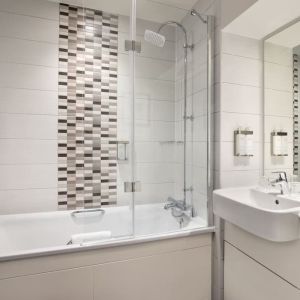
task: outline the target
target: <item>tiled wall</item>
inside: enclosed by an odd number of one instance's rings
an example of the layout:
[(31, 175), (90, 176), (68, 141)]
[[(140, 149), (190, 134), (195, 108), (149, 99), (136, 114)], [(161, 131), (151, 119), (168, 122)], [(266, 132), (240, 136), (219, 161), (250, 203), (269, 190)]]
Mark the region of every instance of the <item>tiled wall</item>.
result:
[[(1, 17), (0, 38), (3, 42), (0, 51), (5, 61), (0, 62), (5, 72), (1, 72), (0, 128), (0, 149), (1, 177), (0, 190), (0, 213), (12, 213), (57, 210), (57, 184), (58, 172), (57, 159), (58, 80), (59, 8), (57, 4), (46, 1), (27, 0), (21, 1), (1, 1), (0, 13)], [(174, 165), (175, 161), (174, 146), (166, 142), (174, 140), (175, 79), (174, 75), (175, 65), (175, 36), (173, 27), (165, 29), (167, 40), (165, 48), (157, 48), (142, 41), (145, 28), (156, 30), (160, 24), (141, 20), (138, 20), (137, 29), (138, 35), (137, 39), (143, 42), (143, 51), (137, 58), (136, 144), (137, 177), (143, 182), (142, 192), (137, 194), (136, 203), (164, 202), (174, 191)], [(124, 41), (129, 35), (129, 18), (119, 17), (118, 53), (118, 111), (117, 140), (130, 140), (131, 118), (129, 88), (129, 58), (124, 49)], [(118, 205), (131, 203), (132, 194), (123, 192), (123, 182), (131, 179), (131, 159), (127, 162), (118, 161)]]
[[(220, 61), (220, 78), (218, 78), (217, 88), (216, 111), (215, 115), (216, 119), (215, 143), (215, 187), (226, 187), (256, 184), (261, 173), (262, 165), (262, 113), (263, 109), (262, 92), (262, 79), (263, 73), (262, 42), (254, 39), (233, 35), (229, 33), (221, 32), (221, 45), (219, 57)], [(243, 128), (247, 127), (254, 131), (253, 139), (254, 143), (253, 157), (235, 157), (233, 154), (234, 145), (233, 141), (234, 137), (234, 130), (240, 127)]]
[(58, 201), (60, 209), (90, 208), (105, 205), (117, 204), (117, 85), (118, 41), (118, 17), (105, 12), (60, 4), (59, 37), (59, 99), (58, 104), (59, 108), (58, 121), (58, 158), (59, 162), (58, 169)]
[[(264, 110), (265, 117), (264, 124), (264, 140), (265, 144), (264, 161), (264, 168), (266, 175), (271, 172), (280, 170), (285, 171), (289, 174), (293, 174), (293, 49), (266, 42), (265, 44), (264, 57), (264, 79), (265, 83), (264, 100), (265, 109)], [(271, 156), (271, 131), (283, 131), (288, 133), (288, 156), (281, 157)]]
[(55, 210), (57, 207), (57, 110), (58, 54), (58, 5), (52, 2), (31, 0), (22, 1), (2, 0), (0, 4), (0, 70), (0, 204), (0, 213), (12, 213)]

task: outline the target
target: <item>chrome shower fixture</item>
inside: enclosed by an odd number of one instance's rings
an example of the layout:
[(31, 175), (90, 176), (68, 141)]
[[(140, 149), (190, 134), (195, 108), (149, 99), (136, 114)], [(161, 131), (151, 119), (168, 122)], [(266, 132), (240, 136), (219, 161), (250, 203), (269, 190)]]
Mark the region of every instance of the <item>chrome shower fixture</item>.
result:
[(188, 49), (193, 50), (193, 45), (188, 43), (187, 29), (183, 25), (178, 22), (174, 21), (168, 21), (161, 24), (156, 32), (149, 30), (145, 30), (144, 39), (148, 42), (158, 47), (163, 47), (165, 43), (166, 38), (161, 33), (162, 29), (169, 25), (174, 25), (178, 28), (180, 28), (183, 33), (184, 37), (183, 51), (184, 53), (184, 63), (183, 94), (184, 102), (183, 121), (184, 119), (183, 126), (183, 130), (184, 134), (183, 141), (183, 198), (182, 202), (185, 211), (188, 207), (187, 202), (187, 175), (186, 177), (187, 169), (187, 121), (193, 121), (192, 117), (187, 115), (187, 61)]
[(164, 47), (164, 46), (166, 39), (164, 35), (160, 34), (161, 31), (165, 26), (170, 25), (174, 25), (182, 30), (184, 35), (185, 41), (185, 42), (183, 46), (185, 48), (193, 49), (193, 45), (191, 44), (190, 46), (188, 43), (187, 32), (184, 26), (181, 24), (175, 21), (168, 21), (166, 22), (161, 24), (157, 31), (153, 31), (148, 29), (145, 30), (144, 36), (144, 40), (158, 47)]
[(206, 24), (208, 22), (194, 9), (191, 10), (191, 15), (194, 16), (198, 16), (202, 22)]
[(165, 36), (162, 35), (156, 32), (146, 29), (144, 35), (144, 40), (158, 47), (164, 47), (165, 41), (166, 40)]

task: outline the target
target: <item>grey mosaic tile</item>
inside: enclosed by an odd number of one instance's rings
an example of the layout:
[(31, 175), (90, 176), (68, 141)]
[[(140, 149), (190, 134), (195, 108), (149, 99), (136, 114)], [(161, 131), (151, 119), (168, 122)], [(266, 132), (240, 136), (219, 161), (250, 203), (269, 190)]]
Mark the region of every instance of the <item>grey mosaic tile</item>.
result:
[(61, 209), (89, 208), (104, 205), (116, 204), (117, 172), (116, 166), (117, 142), (116, 122), (117, 106), (117, 62), (118, 20), (117, 16), (94, 10), (60, 4), (59, 45), (59, 93), (58, 110), (59, 114), (58, 123), (58, 204)]

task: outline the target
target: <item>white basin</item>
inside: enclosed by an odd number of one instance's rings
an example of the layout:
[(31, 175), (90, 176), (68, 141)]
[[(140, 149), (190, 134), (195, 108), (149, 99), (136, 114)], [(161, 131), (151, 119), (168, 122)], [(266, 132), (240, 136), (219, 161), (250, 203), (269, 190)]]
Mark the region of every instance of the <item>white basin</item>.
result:
[(244, 187), (242, 188), (236, 188), (222, 189), (214, 191), (213, 200), (213, 209), (215, 214), (229, 222), (234, 224), (251, 233), (267, 240), (279, 242), (291, 241), (300, 238), (300, 197), (290, 195), (288, 196), (278, 196), (272, 195), (259, 191), (252, 187)]

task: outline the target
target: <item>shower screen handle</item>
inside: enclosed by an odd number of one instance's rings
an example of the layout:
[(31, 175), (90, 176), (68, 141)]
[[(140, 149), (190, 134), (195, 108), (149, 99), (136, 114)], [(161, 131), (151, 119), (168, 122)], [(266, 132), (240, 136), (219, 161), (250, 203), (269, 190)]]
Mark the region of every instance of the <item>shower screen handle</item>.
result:
[(71, 213), (72, 218), (73, 217), (76, 217), (77, 215), (89, 213), (100, 212), (103, 214), (105, 213), (105, 210), (100, 208), (96, 208), (92, 209), (86, 209), (76, 210)]

